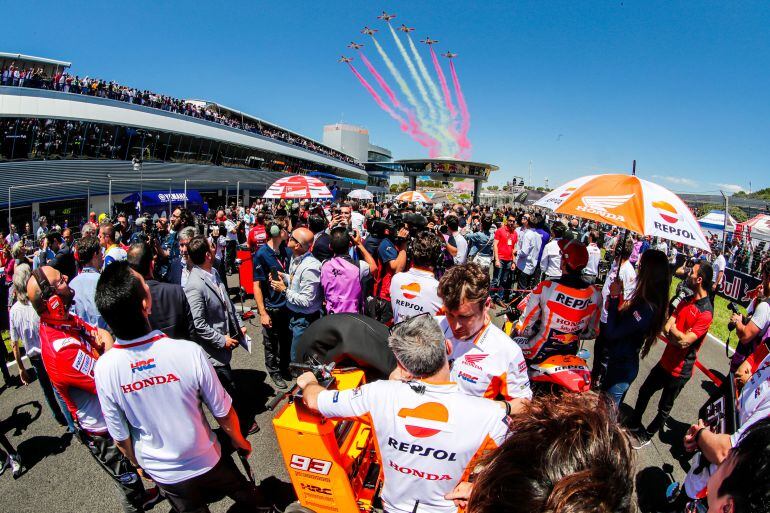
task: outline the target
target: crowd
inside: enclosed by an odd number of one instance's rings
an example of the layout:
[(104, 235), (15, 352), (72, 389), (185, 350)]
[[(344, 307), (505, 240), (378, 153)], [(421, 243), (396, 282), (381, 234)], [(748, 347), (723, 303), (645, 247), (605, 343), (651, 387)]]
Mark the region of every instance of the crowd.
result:
[[(238, 272), (237, 247), (251, 249), (255, 306), (262, 332), (265, 366), (278, 393), (296, 378), (306, 405), (328, 417), (371, 417), (383, 464), (382, 502), (388, 512), (510, 511), (633, 512), (634, 454), (662, 431), (679, 395), (692, 376), (696, 357), (713, 320), (713, 298), (724, 280), (725, 256), (716, 249), (712, 255), (576, 218), (565, 218), (534, 208), (449, 205), (433, 209), (412, 204), (257, 200), (248, 208), (232, 205), (199, 218), (179, 207), (166, 219), (90, 216), (74, 239), (72, 228), (50, 227), (43, 217), (34, 238), (28, 226), (22, 238), (12, 225), (2, 250), (11, 337), (22, 383), (31, 381), (18, 346), (23, 345), (54, 418), (83, 441), (117, 485), (125, 512), (144, 511), (165, 497), (177, 512), (205, 511), (213, 497), (227, 495), (244, 511), (271, 510), (267, 494), (240, 474), (230, 454), (251, 452), (248, 436), (260, 431), (249, 405), (253, 391), (238, 387), (230, 364), (234, 348), (253, 344), (226, 282), (229, 274)], [(770, 360), (767, 333), (770, 322), (770, 264), (761, 265), (763, 281), (748, 315), (732, 317), (741, 342), (730, 365), (741, 391), (737, 399), (739, 424), (733, 433), (713, 433), (697, 418), (680, 444), (703, 461), (689, 474), (679, 501), (707, 499), (709, 511), (766, 511), (770, 493), (763, 476), (770, 462)], [(304, 334), (332, 318), (338, 331), (358, 317), (338, 314), (364, 315), (390, 327), (387, 345), (396, 363), (388, 378), (352, 390), (328, 391), (309, 373), (292, 376), (289, 363), (304, 362), (310, 350)], [(585, 339), (595, 339), (591, 391), (578, 394), (543, 392), (530, 381), (529, 369), (556, 355), (575, 355)], [(618, 408), (639, 372), (639, 364), (662, 335), (666, 343), (659, 360), (644, 380), (630, 418), (620, 418)], [(431, 424), (430, 450), (424, 443), (425, 434), (396, 420), (425, 402), (446, 412), (446, 429)], [(510, 334), (490, 322), (494, 307), (507, 307), (525, 295), (519, 322)], [(15, 478), (24, 474), (22, 458), (6, 440), (0, 439)], [(663, 390), (653, 420), (642, 424), (652, 394)], [(683, 279), (673, 299), (668, 294), (673, 274)], [(221, 429), (213, 432), (202, 411), (205, 405)], [(435, 480), (421, 480), (403, 469), (442, 477)], [(6, 385), (15, 381), (3, 364)]]
[(202, 105), (164, 95), (119, 84), (115, 82), (69, 74), (63, 71), (57, 71), (53, 76), (47, 76), (41, 68), (23, 68), (12, 63), (0, 71), (0, 85), (5, 86), (38, 88), (110, 99), (159, 109), (213, 122), (275, 139), (361, 167), (352, 157), (317, 143), (311, 140), (270, 125), (265, 125), (258, 120), (253, 120), (228, 112), (220, 112), (214, 104)]

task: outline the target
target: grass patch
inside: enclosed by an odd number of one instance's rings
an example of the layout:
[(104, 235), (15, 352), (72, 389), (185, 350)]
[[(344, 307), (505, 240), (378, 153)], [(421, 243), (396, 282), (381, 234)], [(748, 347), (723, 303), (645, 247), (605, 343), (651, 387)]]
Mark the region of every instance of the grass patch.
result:
[[(713, 335), (723, 341), (727, 341), (729, 332), (727, 327), (731, 314), (728, 308), (729, 301), (717, 295), (715, 298), (714, 311), (714, 318), (709, 331)], [(670, 297), (674, 296), (678, 284), (681, 280), (675, 277), (672, 280), (670, 291)], [(731, 347), (734, 349), (738, 342), (737, 336), (734, 333), (729, 342)], [(746, 312), (741, 306), (740, 310)]]

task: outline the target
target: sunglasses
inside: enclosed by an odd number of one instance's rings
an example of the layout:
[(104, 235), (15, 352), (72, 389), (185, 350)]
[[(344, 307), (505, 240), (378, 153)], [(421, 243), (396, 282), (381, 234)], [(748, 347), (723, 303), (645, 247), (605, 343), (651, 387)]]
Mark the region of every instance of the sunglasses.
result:
[(297, 239), (292, 235), (290, 235), (289, 239), (290, 241), (294, 241), (299, 246), (304, 248), (304, 244)]

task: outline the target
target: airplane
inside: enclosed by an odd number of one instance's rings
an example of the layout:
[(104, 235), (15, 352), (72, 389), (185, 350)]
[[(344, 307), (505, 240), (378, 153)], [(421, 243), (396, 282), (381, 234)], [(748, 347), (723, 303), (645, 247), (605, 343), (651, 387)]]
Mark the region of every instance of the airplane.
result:
[(419, 41), (422, 43), (429, 45), (435, 44), (439, 42), (439, 40), (434, 40), (429, 37), (426, 37), (426, 39)]
[(352, 58), (350, 58), (343, 55), (343, 57), (342, 55), (338, 61), (338, 62), (342, 62), (349, 63), (354, 59)]
[(392, 19), (396, 17), (396, 15), (394, 14), (389, 14), (385, 11), (383, 11), (381, 15), (377, 16), (377, 18), (385, 21), (388, 22)]
[(403, 24), (396, 30), (399, 30), (403, 32), (408, 33), (415, 30), (414, 28), (408, 27), (404, 24)]
[(451, 59), (457, 56), (457, 54), (456, 53), (452, 53), (448, 51), (445, 53), (441, 55), (450, 59)]
[(372, 36), (379, 30), (376, 29), (371, 29), (367, 26), (365, 26), (361, 33), (364, 34)]
[(357, 50), (364, 46), (364, 44), (360, 44), (353, 42), (352, 42), (346, 47)]

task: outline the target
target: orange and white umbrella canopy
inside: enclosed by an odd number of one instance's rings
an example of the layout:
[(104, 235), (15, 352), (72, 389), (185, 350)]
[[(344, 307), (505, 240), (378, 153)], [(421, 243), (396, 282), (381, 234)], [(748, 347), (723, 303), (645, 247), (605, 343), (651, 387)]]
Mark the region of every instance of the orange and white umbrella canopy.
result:
[(405, 191), (397, 196), (396, 200), (400, 201), (409, 202), (417, 202), (432, 203), (432, 200), (425, 194), (419, 191)]
[(621, 174), (607, 174), (582, 177), (571, 181), (554, 190), (536, 202), (535, 205), (553, 209), (557, 213), (585, 218), (627, 229), (640, 234), (659, 237), (691, 246), (710, 252), (710, 246), (700, 227), (696, 218), (684, 202), (675, 194), (664, 187), (637, 177)]
[(332, 198), (332, 194), (322, 181), (314, 177), (298, 175), (294, 175), (278, 179), (268, 188), (263, 197), (269, 199), (298, 199), (321, 198)]

